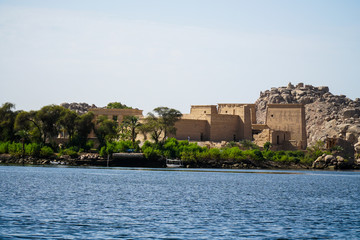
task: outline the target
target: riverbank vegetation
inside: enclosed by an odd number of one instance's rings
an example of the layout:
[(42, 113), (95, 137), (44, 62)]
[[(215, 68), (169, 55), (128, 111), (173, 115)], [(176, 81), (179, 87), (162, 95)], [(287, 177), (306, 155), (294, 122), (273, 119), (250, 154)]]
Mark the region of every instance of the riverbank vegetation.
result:
[[(305, 166), (310, 166), (321, 155), (330, 153), (324, 151), (320, 142), (304, 151), (272, 151), (269, 141), (261, 148), (247, 140), (239, 142), (231, 142), (221, 148), (211, 148), (187, 141), (179, 141), (174, 138), (167, 137), (176, 132), (175, 123), (183, 115), (177, 110), (165, 107), (158, 107), (141, 122), (134, 116), (126, 116), (120, 124), (102, 115), (96, 119), (92, 112), (80, 115), (75, 112), (60, 106), (54, 105), (45, 106), (37, 111), (13, 111), (14, 105), (10, 103), (4, 103), (0, 109), (0, 154), (9, 154), (16, 157), (55, 158), (66, 155), (76, 159), (82, 153), (87, 152), (96, 153), (105, 158), (116, 152), (142, 152), (148, 160), (162, 159), (182, 159), (185, 165), (194, 166), (201, 166), (213, 161), (218, 166), (227, 161), (242, 163), (249, 161), (254, 163), (273, 162), (281, 164), (299, 164)], [(132, 108), (117, 102), (108, 104), (107, 108)], [(143, 134), (146, 141), (140, 146), (140, 142), (136, 140), (138, 134)], [(97, 138), (98, 143), (88, 139), (90, 132), (94, 132)], [(60, 135), (65, 141), (59, 144), (58, 138)], [(146, 140), (149, 135), (152, 141)]]

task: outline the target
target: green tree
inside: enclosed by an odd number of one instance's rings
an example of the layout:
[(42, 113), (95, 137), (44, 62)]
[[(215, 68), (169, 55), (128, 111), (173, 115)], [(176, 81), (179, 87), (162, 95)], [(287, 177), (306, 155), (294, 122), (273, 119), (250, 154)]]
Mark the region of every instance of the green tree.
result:
[(94, 120), (93, 122), (94, 116), (95, 116), (93, 112), (89, 112), (87, 113), (82, 115), (77, 118), (75, 124), (76, 132), (76, 136), (78, 140), (80, 147), (84, 148), (86, 144), (88, 137), (88, 136), (94, 128)]
[(135, 116), (125, 116), (122, 123), (124, 127), (126, 127), (130, 132), (130, 137), (133, 144), (134, 146), (135, 142), (138, 132), (138, 128), (142, 125), (139, 121), (139, 118)]
[(39, 143), (43, 142), (42, 139), (42, 130), (40, 126), (40, 122), (36, 119), (36, 116), (37, 112), (35, 111), (25, 112), (27, 111), (22, 111), (16, 116), (15, 123), (15, 131), (19, 131), (23, 130), (28, 132), (29, 133), (29, 137), (32, 142), (36, 142)]
[(171, 108), (165, 107), (159, 107), (154, 109), (154, 112), (159, 116), (159, 120), (162, 125), (163, 125), (164, 133), (164, 139), (166, 139), (167, 138), (169, 134), (171, 134), (175, 135), (176, 133), (175, 123), (182, 117), (182, 115), (180, 111)]
[(17, 134), (20, 138), (21, 143), (22, 141), (22, 158), (24, 158), (25, 154), (25, 143), (28, 138), (29, 138), (29, 132), (25, 130), (21, 130), (17, 132), (16, 131), (16, 136)]
[(124, 104), (123, 104), (119, 102), (112, 102), (107, 104), (107, 109), (132, 109), (132, 107), (129, 107)]
[(182, 115), (180, 111), (171, 108), (165, 107), (159, 107), (154, 109), (154, 113), (149, 113), (145, 120), (145, 123), (143, 127), (141, 127), (141, 131), (150, 133), (153, 140), (157, 143), (161, 140), (161, 136), (163, 137), (162, 141), (166, 140), (169, 134), (175, 135), (176, 133), (175, 123), (180, 119)]
[(115, 140), (118, 136), (118, 126), (117, 122), (108, 119), (107, 116), (99, 116), (96, 127), (95, 128), (95, 133), (97, 137), (100, 144), (99, 148), (106, 145), (107, 142), (111, 142)]
[(49, 105), (41, 108), (36, 114), (36, 119), (40, 122), (40, 126), (42, 130), (43, 139), (43, 143), (45, 144), (47, 140), (51, 140), (54, 137), (59, 133), (60, 126), (59, 121), (60, 118), (64, 108), (60, 106), (56, 105)]
[(15, 112), (11, 110), (15, 108), (15, 105), (11, 103), (7, 102), (1, 106), (0, 111), (0, 141), (13, 141), (15, 138), (15, 134), (14, 127), (16, 116), (18, 112)]
[(145, 123), (143, 128), (141, 129), (144, 131), (148, 131), (146, 132), (150, 133), (152, 139), (157, 143), (160, 141), (160, 137), (164, 130), (164, 126), (162, 122), (160, 121), (158, 117), (151, 113), (149, 113), (145, 120)]
[(72, 142), (73, 138), (75, 134), (76, 128), (76, 123), (79, 117), (77, 113), (74, 111), (68, 110), (70, 109), (63, 108), (61, 111), (59, 120), (58, 121), (59, 123), (69, 136), (69, 142)]

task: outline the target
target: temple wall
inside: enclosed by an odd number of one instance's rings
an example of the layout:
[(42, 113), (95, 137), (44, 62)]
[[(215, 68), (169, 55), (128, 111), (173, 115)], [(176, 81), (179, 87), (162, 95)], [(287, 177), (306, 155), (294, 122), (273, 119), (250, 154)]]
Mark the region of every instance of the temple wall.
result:
[(241, 138), (242, 134), (240, 128), (240, 123), (239, 125), (240, 120), (239, 116), (227, 115), (213, 115), (211, 116), (210, 127), (210, 140), (213, 141), (239, 141)]
[(306, 143), (307, 139), (306, 138), (305, 113), (305, 109), (303, 104), (269, 104), (267, 110), (266, 121), (266, 125), (271, 129), (275, 131), (284, 131), (289, 132), (290, 136), (289, 141), (293, 142), (295, 141), (299, 149), (306, 149)]
[(179, 140), (188, 140), (189, 137), (191, 142), (192, 141), (208, 141), (210, 138), (209, 125), (208, 121), (204, 120), (182, 119), (181, 119), (175, 123), (175, 126), (177, 130), (176, 132), (176, 136), (175, 137)]

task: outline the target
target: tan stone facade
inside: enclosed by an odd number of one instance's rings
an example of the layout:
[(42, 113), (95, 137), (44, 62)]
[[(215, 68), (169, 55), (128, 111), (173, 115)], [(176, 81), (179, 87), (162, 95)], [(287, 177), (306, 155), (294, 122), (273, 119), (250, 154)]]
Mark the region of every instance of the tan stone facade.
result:
[(218, 106), (214, 105), (201, 105), (191, 106), (190, 114), (184, 114), (182, 118), (176, 123), (177, 132), (175, 137), (178, 139), (189, 139), (195, 141), (237, 141), (245, 139), (251, 140), (252, 138), (251, 124), (255, 121), (255, 104), (219, 104)]
[(306, 149), (306, 143), (305, 109), (303, 104), (268, 104), (266, 124), (256, 124), (256, 113), (254, 104), (218, 104), (218, 106), (214, 105), (203, 105), (191, 106), (190, 114), (184, 114), (182, 118), (176, 123), (177, 132), (174, 137), (180, 140), (184, 140), (189, 139), (193, 141), (212, 141), (216, 142), (225, 141), (254, 140), (255, 143), (262, 147), (267, 142), (272, 143), (274, 149)]
[(265, 124), (257, 124), (252, 126), (254, 135), (254, 141), (257, 145), (262, 146), (267, 141), (272, 144), (274, 149), (306, 149), (307, 145), (306, 127), (305, 116), (305, 108), (303, 104), (268, 104), (267, 109), (266, 116), (266, 120)]
[[(175, 137), (179, 140), (204, 141), (214, 141), (212, 142), (251, 140), (257, 145), (262, 146), (267, 142), (272, 143), (274, 149), (305, 149), (307, 144), (305, 120), (305, 109), (303, 104), (269, 104), (267, 110), (267, 115), (265, 124), (256, 124), (256, 115), (255, 104), (220, 104), (216, 105), (197, 105), (191, 106), (190, 114), (184, 114), (180, 120), (176, 122), (175, 126), (177, 130)], [(142, 110), (134, 109), (102, 109), (98, 108), (89, 110), (94, 112), (95, 116), (106, 115), (110, 119), (117, 120), (120, 124), (125, 116), (134, 116), (143, 117)], [(139, 139), (143, 140), (140, 135)]]

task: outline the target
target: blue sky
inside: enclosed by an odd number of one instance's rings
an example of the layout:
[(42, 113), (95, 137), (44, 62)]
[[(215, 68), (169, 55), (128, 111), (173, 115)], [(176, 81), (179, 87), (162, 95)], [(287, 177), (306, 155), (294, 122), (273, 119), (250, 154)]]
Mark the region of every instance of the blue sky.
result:
[(13, 102), (19, 110), (38, 109), (45, 105), (66, 102), (85, 102), (103, 107), (109, 102), (118, 101), (144, 110), (144, 114), (159, 106), (167, 106), (188, 113), (191, 105), (200, 104), (235, 103), (253, 103), (259, 97), (259, 93), (272, 87), (286, 86), (290, 82), (296, 84), (300, 82), (317, 86), (329, 86), (332, 94), (344, 94), (353, 99), (360, 97), (360, 1), (303, 0), (299, 1), (255, 1), (156, 0), (70, 1), (0, 0), (0, 76), (1, 86), (0, 103)]

